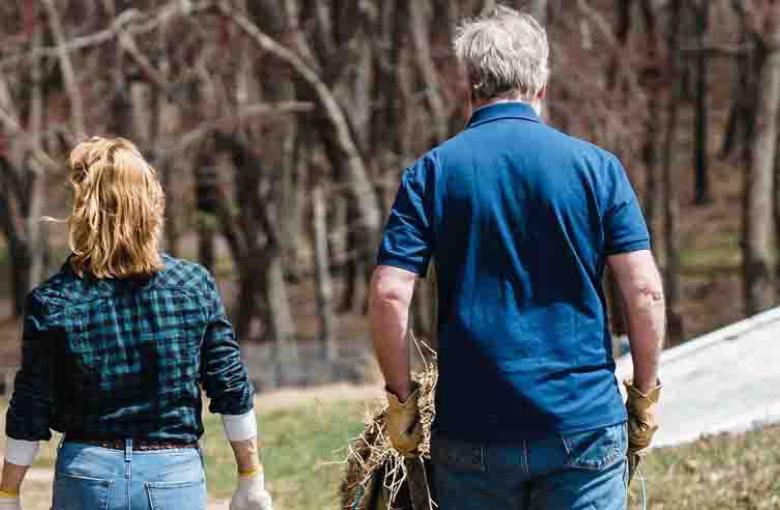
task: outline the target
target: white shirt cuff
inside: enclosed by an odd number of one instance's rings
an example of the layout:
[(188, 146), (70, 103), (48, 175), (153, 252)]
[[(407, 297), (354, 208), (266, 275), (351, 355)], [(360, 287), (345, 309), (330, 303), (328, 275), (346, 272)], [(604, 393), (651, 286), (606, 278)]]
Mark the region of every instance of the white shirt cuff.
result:
[(7, 437), (6, 441), (5, 456), (5, 461), (11, 464), (22, 466), (30, 466), (37, 455), (39, 448), (39, 441), (31, 441), (19, 440)]
[(257, 437), (257, 423), (254, 410), (253, 408), (248, 412), (241, 415), (222, 415), (222, 420), (225, 433), (228, 440), (232, 442), (248, 440)]

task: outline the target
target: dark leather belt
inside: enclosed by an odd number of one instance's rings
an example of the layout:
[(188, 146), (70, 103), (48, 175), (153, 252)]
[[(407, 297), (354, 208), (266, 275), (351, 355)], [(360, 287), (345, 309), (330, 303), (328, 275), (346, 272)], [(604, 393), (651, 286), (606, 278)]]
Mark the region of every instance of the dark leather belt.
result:
[[(162, 441), (140, 439), (133, 439), (132, 444), (133, 451), (148, 451), (197, 448), (199, 444), (192, 442)], [(124, 439), (96, 439), (77, 437), (73, 437), (66, 435), (65, 442), (73, 442), (87, 444), (104, 448), (109, 449), (124, 451), (128, 442)]]

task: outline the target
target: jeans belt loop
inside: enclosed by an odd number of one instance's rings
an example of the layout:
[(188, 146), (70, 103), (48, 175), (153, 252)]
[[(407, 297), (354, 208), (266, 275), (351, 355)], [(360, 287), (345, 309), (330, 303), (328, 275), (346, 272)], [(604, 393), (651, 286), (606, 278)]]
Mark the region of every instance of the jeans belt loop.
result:
[(133, 438), (129, 438), (125, 440), (125, 462), (130, 462), (132, 458), (133, 446)]

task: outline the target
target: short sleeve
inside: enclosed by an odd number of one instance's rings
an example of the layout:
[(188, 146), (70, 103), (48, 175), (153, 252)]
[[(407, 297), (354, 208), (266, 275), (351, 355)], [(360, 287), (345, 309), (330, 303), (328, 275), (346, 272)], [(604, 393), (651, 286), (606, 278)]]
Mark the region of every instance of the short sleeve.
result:
[(607, 183), (608, 193), (603, 217), (606, 255), (610, 255), (650, 249), (651, 245), (647, 226), (636, 196), (624, 168), (616, 158), (612, 157), (608, 161)]
[(377, 261), (378, 265), (387, 265), (410, 271), (422, 276), (426, 274), (433, 247), (431, 216), (432, 218), (433, 166), (430, 156), (426, 156), (404, 172), (399, 188), (388, 219), (380, 246)]

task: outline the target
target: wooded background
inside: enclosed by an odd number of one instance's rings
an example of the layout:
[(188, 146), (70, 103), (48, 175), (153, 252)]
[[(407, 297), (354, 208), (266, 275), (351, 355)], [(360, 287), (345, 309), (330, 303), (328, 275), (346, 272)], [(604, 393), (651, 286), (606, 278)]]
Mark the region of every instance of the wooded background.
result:
[[(64, 160), (70, 147), (88, 135), (122, 135), (136, 142), (161, 175), (168, 199), (163, 249), (174, 255), (195, 258), (217, 273), (239, 336), (244, 343), (262, 342), (294, 351), (301, 345), (315, 346), (325, 359), (337, 358), (339, 343), (366, 340), (366, 287), (383, 223), (403, 169), (427, 150), (460, 130), (467, 120), (465, 79), (452, 54), (451, 39), (459, 20), (493, 8), (497, 2), (485, 0), (6, 0), (0, 3), (0, 229), (5, 242), (9, 314), (20, 314), (25, 294), (61, 263), (67, 251), (63, 224), (41, 222), (43, 215), (66, 217), (68, 210)], [(535, 0), (502, 3), (529, 11), (547, 26), (552, 48), (552, 75), (545, 117), (551, 125), (615, 151), (626, 166), (642, 201), (666, 283), (671, 344), (778, 303), (777, 259), (780, 212), (778, 107), (780, 103), (780, 2), (767, 0)], [(413, 324), (419, 336), (430, 336), (434, 301), (430, 282), (423, 282), (416, 293)], [(623, 333), (619, 310), (613, 305), (613, 331)]]

